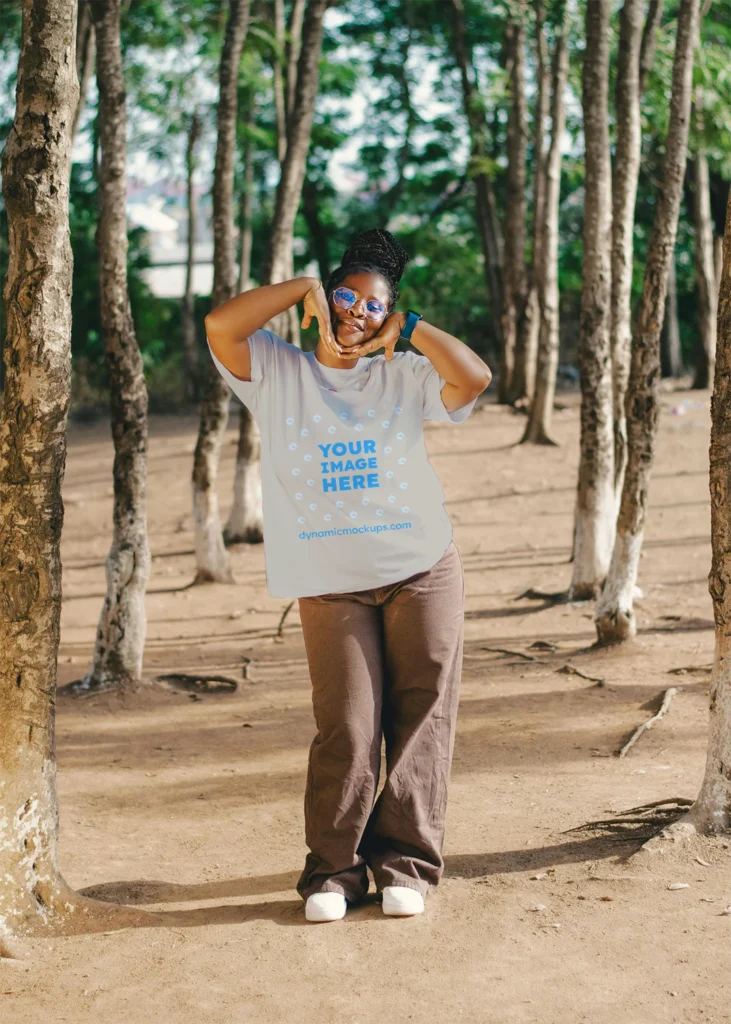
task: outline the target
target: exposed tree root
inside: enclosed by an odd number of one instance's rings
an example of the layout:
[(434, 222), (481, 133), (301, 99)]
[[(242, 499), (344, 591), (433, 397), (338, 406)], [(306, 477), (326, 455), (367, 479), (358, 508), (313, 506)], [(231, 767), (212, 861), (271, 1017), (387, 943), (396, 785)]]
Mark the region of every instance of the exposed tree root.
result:
[(295, 603), (293, 599), (285, 608), (280, 619), (275, 636), (279, 639), (283, 637), (283, 630), (285, 621), (288, 614)]
[(523, 659), (527, 661), (533, 662), (537, 660), (534, 656), (515, 650), (483, 646), (479, 649), (490, 652), (502, 654), (506, 656), (515, 656)]
[(657, 801), (622, 811), (617, 817), (589, 822), (565, 831), (563, 834), (578, 832), (592, 832), (606, 836), (612, 836), (619, 840), (634, 842), (644, 842), (657, 836), (662, 830), (671, 825), (686, 814), (693, 801), (685, 798), (674, 798)]
[(238, 689), (238, 682), (229, 676), (203, 673), (194, 674), (180, 673), (172, 673), (156, 676), (157, 680), (178, 689), (200, 693), (208, 693), (232, 692)]
[(651, 727), (665, 715), (669, 709), (671, 701), (675, 694), (679, 692), (680, 688), (676, 687), (671, 687), (664, 691), (660, 707), (656, 714), (647, 720), (634, 731), (626, 742), (617, 753), (617, 757), (624, 757), (627, 753), (638, 740), (644, 732), (648, 731)]

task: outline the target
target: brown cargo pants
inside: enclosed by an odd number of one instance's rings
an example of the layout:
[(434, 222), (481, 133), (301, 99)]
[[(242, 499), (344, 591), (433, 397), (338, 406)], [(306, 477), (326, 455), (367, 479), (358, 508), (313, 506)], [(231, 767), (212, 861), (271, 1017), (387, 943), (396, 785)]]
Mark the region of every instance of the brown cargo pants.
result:
[[(368, 893), (367, 865), (371, 868), (378, 892), (391, 885), (412, 887), (424, 895), (438, 884), (444, 865), (442, 855), (449, 777), (453, 752), (463, 651), (464, 603), (464, 574), (458, 550), (453, 540), (434, 567), (392, 584), (363, 591), (299, 598), (299, 607), (312, 685), (313, 711), (318, 732), (311, 744), (304, 802), (306, 843), (310, 851), (296, 889), (303, 899), (318, 891), (339, 892), (355, 903)], [(386, 777), (384, 787), (374, 804), (379, 781), (382, 737), (386, 748)]]

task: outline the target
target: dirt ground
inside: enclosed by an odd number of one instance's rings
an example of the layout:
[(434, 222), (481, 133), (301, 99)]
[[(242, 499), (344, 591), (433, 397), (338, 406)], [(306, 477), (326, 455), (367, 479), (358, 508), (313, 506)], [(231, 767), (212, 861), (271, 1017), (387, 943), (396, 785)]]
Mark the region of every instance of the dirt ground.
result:
[[(372, 897), (335, 924), (308, 924), (294, 887), (306, 853), (301, 819), (308, 750), (314, 731), (304, 649), (295, 603), (275, 640), (285, 603), (266, 594), (262, 546), (232, 550), (237, 584), (190, 588), (193, 566), (189, 481), (197, 421), (192, 417), (154, 418), (151, 428), (149, 523), (153, 563), (148, 602), (147, 676), (205, 670), (238, 679), (238, 691), (201, 697), (155, 688), (123, 698), (58, 696), (57, 741), (62, 873), (77, 890), (163, 913), (146, 927), (41, 940), (24, 959), (2, 962), (0, 1015), (4, 1024), (146, 1024), (367, 1024), (454, 1024), (721, 1024), (730, 1020), (731, 958), (731, 852), (723, 839), (627, 857), (636, 845), (566, 831), (654, 799), (695, 796), (703, 773), (713, 629), (707, 578), (710, 561), (707, 468), (709, 405), (707, 393), (663, 394), (660, 443), (639, 584), (638, 640), (624, 650), (585, 651), (594, 639), (591, 607), (517, 599), (530, 587), (556, 592), (567, 586), (577, 454), (578, 402), (572, 395), (555, 420), (559, 448), (515, 448), (524, 419), (486, 401), (463, 426), (428, 424), (427, 445), (442, 482), (466, 572), (466, 641), (460, 710), (449, 803), (444, 878), (420, 918), (390, 919)], [(64, 593), (59, 684), (79, 678), (88, 665), (104, 588), (104, 562), (111, 535), (111, 446), (107, 425), (72, 426), (65, 484)], [(668, 714), (622, 760), (613, 755), (632, 730), (652, 714), (658, 693), (681, 685)], [(218, 489), (224, 511), (230, 501), (238, 419), (232, 414)]]

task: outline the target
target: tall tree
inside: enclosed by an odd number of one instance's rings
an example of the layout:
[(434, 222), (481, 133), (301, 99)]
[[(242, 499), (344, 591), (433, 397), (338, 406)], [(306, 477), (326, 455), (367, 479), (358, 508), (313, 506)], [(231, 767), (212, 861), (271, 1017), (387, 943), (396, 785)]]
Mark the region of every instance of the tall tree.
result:
[(657, 23), (654, 17), (643, 34), (644, 0), (625, 0), (620, 15), (620, 32), (617, 65), (615, 102), (616, 114), (616, 142), (612, 181), (611, 320), (611, 341), (612, 345), (615, 491), (618, 499), (621, 492), (627, 453), (625, 398), (629, 374), (631, 343), (631, 302), (635, 208), (641, 156), (640, 92), (641, 64), (643, 49), (645, 62), (654, 48), (653, 36)]
[(252, 227), (254, 192), (254, 146), (252, 138), (256, 118), (257, 98), (253, 88), (250, 93), (246, 116), (242, 158), (244, 169), (244, 182), (239, 201), (239, 272), (237, 289), (239, 293), (251, 287)]
[(126, 160), (126, 100), (120, 42), (121, 0), (98, 0), (90, 7), (97, 41), (97, 75), (101, 155), (99, 186), (99, 219), (97, 237), (100, 265), (101, 324), (109, 381), (114, 460), (113, 540), (106, 562), (106, 593), (98, 625), (92, 666), (80, 685), (81, 689), (119, 687), (140, 682), (146, 631), (145, 596), (151, 562), (147, 533), (147, 499), (148, 399), (141, 357), (132, 320), (127, 281)]
[[(691, 164), (692, 192), (693, 199), (692, 207), (694, 230), (694, 255), (698, 310), (698, 337), (696, 343), (696, 363), (693, 388), (708, 388), (713, 381), (716, 344), (716, 327), (718, 295), (714, 262), (714, 249), (713, 226), (711, 215), (710, 189), (708, 160), (705, 149), (700, 145)], [(703, 90), (696, 90), (696, 104), (702, 101), (699, 95)], [(696, 106), (696, 120), (702, 120), (702, 114)]]
[(487, 289), (491, 305), (492, 321), (499, 351), (503, 353), (504, 343), (502, 326), (503, 318), (503, 282), (502, 277), (503, 243), (502, 231), (498, 216), (496, 199), (487, 167), (489, 152), (485, 108), (477, 85), (467, 33), (463, 0), (451, 0), (451, 44), (455, 61), (460, 71), (464, 108), (470, 135), (470, 157), (468, 174), (474, 180), (476, 203), (476, 220), (483, 255)]
[(538, 267), (544, 265), (543, 252), (546, 224), (546, 173), (548, 156), (546, 152), (546, 124), (550, 111), (551, 102), (547, 45), (545, 29), (545, 0), (535, 0), (535, 36), (536, 100), (534, 109), (532, 199), (533, 205), (531, 253), (527, 269), (527, 292), (522, 315), (518, 322), (518, 332), (516, 344), (516, 357), (509, 398), (516, 404), (526, 404), (529, 409), (534, 397), (536, 380), (538, 339), (540, 330), (540, 306), (538, 290)]
[[(219, 95), (217, 110), (217, 139), (213, 191), (214, 274), (212, 304), (214, 308), (233, 297), (236, 284), (236, 272), (233, 237), (233, 193), (238, 91), (238, 74), (240, 58), (249, 20), (250, 0), (231, 0), (229, 9), (221, 55)], [(192, 479), (196, 558), (196, 583), (207, 581), (232, 582), (233, 578), (221, 527), (216, 484), (221, 445), (228, 420), (230, 390), (209, 359), (205, 377), (204, 394), (201, 404), (199, 433), (195, 453)]]
[(681, 355), (680, 332), (677, 299), (677, 285), (674, 253), (669, 262), (667, 287), (663, 326), (661, 336), (661, 372), (663, 377), (678, 378), (682, 375), (683, 369)]
[(711, 408), (710, 477), (712, 562), (709, 578), (709, 589), (713, 603), (715, 626), (715, 651), (711, 682), (710, 717), (706, 769), (698, 797), (688, 812), (673, 828), (679, 831), (689, 830), (704, 833), (725, 833), (731, 828), (731, 783), (728, 767), (731, 762), (731, 418), (731, 191), (727, 207), (719, 305), (717, 346), (714, 385)]
[(93, 21), (91, 17), (89, 0), (80, 0), (78, 12), (76, 43), (76, 62), (80, 85), (78, 102), (74, 115), (72, 130), (72, 144), (77, 135), (86, 100), (89, 82), (94, 69), (96, 44)]
[(201, 123), (199, 111), (195, 108), (189, 120), (186, 157), (187, 243), (185, 290), (182, 305), (182, 317), (185, 376), (184, 383), (186, 400), (192, 401), (198, 398), (198, 386), (200, 366), (195, 317), (194, 276), (195, 254), (195, 244), (197, 228), (197, 209), (194, 178), (197, 162), (196, 150), (200, 133)]
[(514, 402), (525, 398), (525, 363), (527, 352), (518, 350), (519, 340), (524, 344), (527, 339), (524, 332), (519, 332), (519, 324), (523, 321), (527, 299), (526, 244), (527, 201), (526, 194), (526, 158), (527, 110), (525, 72), (525, 30), (526, 4), (521, 0), (507, 24), (505, 44), (509, 85), (509, 100), (506, 149), (507, 155), (505, 206), (503, 221), (504, 245), (503, 272), (504, 293), (503, 312), (503, 356), (499, 380), (500, 395), (503, 401)]
[(579, 351), (581, 391), (581, 431), (579, 476), (577, 493), (573, 574), (570, 591), (575, 600), (597, 597), (605, 578), (613, 545), (616, 508), (614, 494), (614, 452), (610, 329), (611, 253), (611, 174), (608, 120), (609, 27), (610, 0), (591, 0), (586, 6), (586, 42), (583, 67), (582, 90), (585, 160), (583, 248), (583, 270)]
[(330, 0), (308, 0), (303, 21), (301, 50), (297, 67), (297, 81), (284, 161), (276, 193), (274, 212), (268, 245), (262, 267), (261, 284), (277, 283), (285, 279), (291, 264), (293, 227), (301, 195), (319, 80), (319, 63), (322, 49), (323, 19)]
[(80, 925), (95, 902), (74, 894), (59, 873), (57, 853), (59, 817), (56, 784), (54, 709), (61, 610), (60, 542), (64, 513), (61, 491), (66, 460), (66, 431), (70, 394), (71, 291), (73, 258), (69, 238), (69, 185), (73, 120), (79, 89), (75, 61), (76, 3), (71, 0), (23, 0), (15, 118), (2, 155), (2, 180), (9, 227), (9, 261), (3, 296), (7, 307), (6, 380), (0, 417), (0, 649), (0, 954), (12, 952), (12, 936), (42, 933), (73, 912)]
[(622, 641), (634, 635), (636, 628), (633, 607), (633, 596), (642, 544), (648, 493), (656, 440), (660, 370), (660, 337), (664, 315), (668, 270), (674, 251), (686, 161), (690, 114), (693, 63), (698, 17), (698, 0), (679, 0), (669, 122), (653, 226), (648, 248), (642, 296), (633, 338), (630, 375), (627, 397), (628, 429), (628, 457), (612, 559), (606, 583), (596, 610), (596, 623), (599, 640), (603, 642)]
[[(287, 123), (286, 147), (276, 194), (274, 213), (261, 273), (261, 285), (281, 282), (293, 277), (293, 232), (295, 218), (301, 197), (319, 80), (319, 65), (322, 48), (324, 15), (330, 0), (309, 0), (305, 10), (292, 111)], [(225, 532), (226, 541), (260, 542), (263, 536), (260, 471), (260, 440), (257, 426), (248, 409), (243, 405), (240, 411), (240, 427), (232, 508)], [(297, 307), (293, 307), (271, 321), (272, 329), (291, 342), (295, 340), (288, 326), (292, 317), (297, 321)]]
[(542, 237), (535, 261), (535, 279), (538, 292), (539, 326), (535, 390), (522, 443), (552, 444), (551, 427), (559, 353), (559, 299), (558, 276), (559, 207), (562, 154), (561, 148), (565, 125), (565, 96), (569, 62), (568, 30), (568, 4), (564, 2), (557, 30), (551, 73), (551, 139), (546, 165), (544, 210), (541, 226)]

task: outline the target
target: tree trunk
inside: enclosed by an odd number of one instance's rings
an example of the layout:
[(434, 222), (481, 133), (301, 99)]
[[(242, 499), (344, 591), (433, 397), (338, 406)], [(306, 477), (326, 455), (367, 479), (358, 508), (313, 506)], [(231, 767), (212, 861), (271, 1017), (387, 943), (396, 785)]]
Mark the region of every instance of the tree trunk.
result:
[(14, 121), (2, 155), (2, 181), (8, 221), (8, 268), (3, 295), (7, 307), (6, 378), (0, 421), (0, 651), (0, 955), (13, 955), (12, 937), (44, 933), (62, 927), (65, 934), (88, 930), (91, 911), (109, 919), (116, 911), (74, 893), (59, 874), (57, 852), (59, 817), (56, 784), (54, 701), (56, 692), (62, 580), (60, 543), (64, 512), (61, 490), (64, 474), (71, 373), (70, 356), (72, 265), (68, 214), (73, 118), (79, 90), (75, 64), (76, 4), (68, 0), (24, 0)]
[[(233, 190), (238, 98), (238, 72), (241, 53), (249, 21), (250, 0), (231, 0), (221, 57), (219, 101), (217, 111), (217, 139), (213, 191), (214, 276), (212, 298), (213, 309), (235, 295), (236, 274), (233, 238)], [(221, 527), (216, 484), (221, 445), (227, 424), (231, 392), (210, 359), (206, 369), (204, 394), (201, 404), (199, 433), (195, 453), (192, 479), (196, 558), (195, 584), (207, 581), (234, 582)]]
[(693, 64), (698, 16), (698, 0), (679, 0), (669, 124), (653, 226), (648, 248), (642, 297), (633, 340), (631, 365), (627, 399), (628, 435), (628, 458), (617, 525), (617, 534), (607, 581), (596, 611), (597, 634), (601, 643), (627, 640), (636, 633), (633, 598), (642, 543), (650, 477), (654, 456), (658, 411), (658, 388), (660, 373), (660, 338), (665, 304), (668, 270), (674, 252), (687, 151)]
[(609, 0), (594, 0), (586, 5), (586, 45), (583, 69), (583, 103), (585, 147), (585, 189), (583, 243), (583, 276), (579, 349), (579, 366), (581, 386), (581, 436), (574, 547), (574, 567), (570, 593), (575, 600), (597, 597), (605, 578), (613, 546), (616, 506), (614, 495), (614, 451), (610, 327), (611, 303), (611, 175), (608, 123)]
[(649, 0), (646, 19), (641, 42), (639, 76), (639, 91), (641, 96), (646, 91), (649, 79), (649, 75), (653, 62), (658, 31), (663, 13), (664, 0)]
[(682, 376), (683, 370), (681, 354), (680, 335), (677, 304), (677, 286), (674, 253), (669, 260), (667, 287), (663, 325), (661, 337), (661, 373), (663, 377), (678, 378)]
[(713, 230), (711, 218), (709, 172), (706, 153), (700, 148), (693, 161), (693, 215), (695, 234), (694, 252), (698, 308), (698, 335), (696, 345), (696, 365), (693, 388), (709, 388), (713, 382), (716, 342), (717, 292), (715, 276)]
[(285, 102), (282, 56), (284, 52), (285, 42), (285, 31), (284, 0), (274, 0), (274, 23), (276, 47), (273, 52), (272, 62), (277, 138), (277, 158), (280, 166), (284, 163), (287, 147), (287, 113)]
[(563, 24), (558, 28), (553, 59), (551, 91), (551, 139), (546, 168), (545, 210), (542, 224), (543, 237), (535, 269), (539, 306), (539, 329), (535, 394), (531, 405), (523, 443), (554, 444), (551, 434), (551, 426), (559, 352), (559, 301), (558, 278), (559, 214), (560, 185), (562, 156), (561, 147), (565, 124), (565, 94), (568, 71), (568, 26), (565, 14)]
[(503, 241), (494, 192), (485, 166), (488, 155), (487, 135), (484, 105), (474, 82), (470, 48), (467, 42), (463, 0), (452, 0), (452, 44), (455, 60), (460, 70), (465, 113), (467, 118), (470, 135), (471, 152), (467, 175), (474, 179), (476, 196), (476, 219), (484, 261), (484, 267), (487, 289), (492, 309), (492, 317), (498, 350), (502, 355), (504, 347), (502, 327), (503, 315), (503, 292), (502, 275)]
[(710, 477), (712, 564), (709, 576), (709, 589), (713, 603), (715, 624), (715, 653), (711, 684), (710, 718), (706, 768), (699, 795), (689, 811), (674, 827), (706, 833), (722, 833), (731, 828), (731, 732), (731, 432), (729, 414), (731, 407), (731, 192), (727, 210), (719, 303), (718, 332), (714, 387), (711, 405)]
[(89, 82), (94, 69), (96, 46), (94, 27), (91, 18), (89, 0), (81, 0), (79, 6), (76, 39), (76, 63), (80, 86), (79, 95), (72, 126), (72, 146), (78, 133), (81, 118), (85, 105)]
[[(278, 283), (291, 277), (293, 273), (292, 236), (295, 218), (301, 197), (319, 79), (319, 64), (322, 47), (324, 13), (328, 6), (328, 0), (309, 0), (305, 12), (302, 33), (302, 45), (297, 68), (297, 81), (285, 156), (276, 195), (274, 213), (261, 278), (261, 284)], [(294, 319), (298, 320), (296, 308), (273, 320), (273, 329), (281, 334), (282, 324), (286, 324), (294, 311)]]
[(291, 129), (291, 119), (295, 103), (298, 64), (301, 51), (303, 22), (305, 6), (305, 0), (293, 0), (285, 48), (287, 69), (287, 92), (286, 96), (287, 128), (287, 135)]
[(97, 57), (101, 154), (99, 199), (100, 211), (97, 235), (100, 263), (101, 322), (110, 391), (111, 426), (115, 452), (113, 472), (114, 492), (112, 545), (106, 561), (106, 594), (98, 625), (92, 666), (79, 685), (81, 689), (123, 687), (141, 682), (146, 628), (145, 596), (151, 561), (147, 536), (147, 458), (148, 438), (147, 415), (148, 400), (141, 356), (138, 348), (130, 308), (127, 281), (126, 160), (126, 100), (120, 48), (120, 0), (99, 0), (92, 8), (98, 50)]
[[(301, 50), (297, 66), (296, 85), (280, 178), (276, 194), (274, 214), (261, 274), (261, 285), (279, 283), (294, 276), (292, 247), (294, 223), (301, 197), (319, 79), (319, 64), (322, 47), (324, 14), (329, 0), (310, 0), (304, 15)], [(261, 514), (260, 441), (258, 427), (247, 408), (240, 409), (240, 428), (232, 508), (224, 535), (227, 543), (240, 542), (256, 543), (263, 539), (263, 526)], [(299, 345), (299, 319), (296, 305), (269, 321), (271, 329), (289, 342)]]
[(515, 400), (516, 404), (524, 404), (530, 409), (536, 387), (537, 353), (541, 317), (537, 273), (538, 266), (543, 264), (543, 250), (545, 230), (546, 208), (545, 204), (547, 155), (545, 151), (546, 135), (546, 122), (550, 112), (550, 94), (549, 90), (545, 28), (545, 10), (543, 0), (536, 0), (535, 7), (536, 29), (536, 70), (537, 96), (534, 117), (533, 222), (532, 229), (532, 251), (527, 273), (527, 293), (522, 317), (518, 321), (517, 353), (514, 380), (519, 395)]
[(641, 150), (640, 99), (640, 60), (643, 29), (644, 0), (625, 0), (620, 17), (620, 32), (617, 65), (615, 104), (616, 108), (616, 143), (612, 182), (613, 189), (612, 202), (611, 312), (614, 439), (614, 487), (617, 504), (621, 493), (627, 455), (627, 431), (625, 409), (625, 396), (629, 377), (631, 342), (631, 295), (633, 260), (634, 219)]
[(507, 162), (504, 222), (504, 258), (503, 353), (505, 373), (501, 367), (499, 384), (502, 400), (514, 404), (526, 398), (525, 333), (518, 330), (519, 324), (523, 321), (527, 296), (526, 256), (526, 227), (527, 213), (526, 190), (526, 131), (527, 109), (525, 89), (525, 62), (524, 57), (525, 35), (522, 23), (517, 19), (508, 23), (506, 31), (506, 40), (510, 85), (510, 96), (507, 131)]
[(303, 186), (303, 215), (307, 224), (314, 256), (317, 261), (320, 278), (325, 284), (328, 280), (331, 272), (329, 256), (327, 233), (320, 220), (320, 204), (318, 183), (306, 177)]
[(253, 149), (251, 134), (255, 125), (256, 111), (256, 97), (252, 92), (247, 115), (243, 155), (244, 169), (244, 187), (239, 203), (239, 231), (240, 235), (238, 293), (248, 290), (252, 285), (251, 281), (252, 229), (252, 223), (254, 188), (254, 172)]
[(182, 306), (183, 339), (185, 378), (185, 401), (192, 402), (198, 398), (198, 384), (200, 377), (200, 365), (195, 318), (195, 299), (193, 282), (195, 255), (195, 244), (197, 217), (194, 178), (194, 173), (196, 165), (195, 150), (200, 131), (200, 118), (197, 109), (192, 115), (189, 127), (186, 156), (188, 229), (185, 291)]

